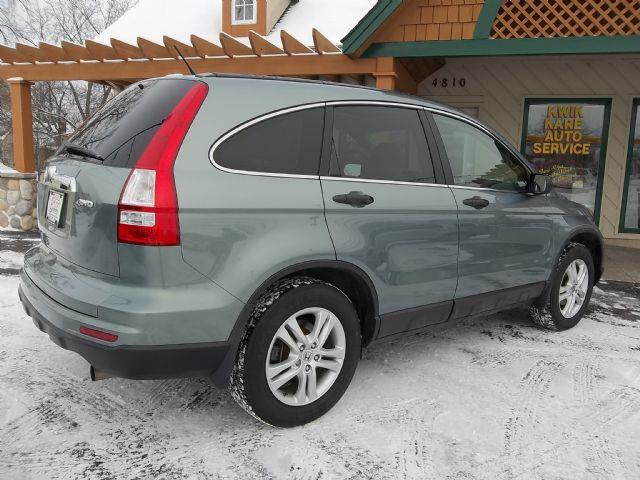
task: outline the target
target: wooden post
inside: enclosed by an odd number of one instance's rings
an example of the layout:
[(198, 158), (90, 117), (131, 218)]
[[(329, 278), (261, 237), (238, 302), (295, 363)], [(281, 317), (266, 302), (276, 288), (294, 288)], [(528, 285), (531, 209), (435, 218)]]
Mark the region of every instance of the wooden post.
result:
[(34, 147), (33, 142), (33, 126), (31, 92), (31, 83), (20, 78), (13, 78), (8, 80), (10, 88), (12, 119), (13, 149), (14, 163), (15, 169), (20, 172), (31, 173), (35, 171)]
[(397, 77), (394, 67), (395, 65), (394, 58), (390, 57), (382, 57), (377, 59), (377, 67), (374, 75), (376, 79), (376, 87), (382, 89), (391, 90), (395, 90)]
[(377, 88), (389, 90), (397, 90), (405, 93), (414, 94), (417, 92), (417, 83), (398, 59), (391, 57), (380, 57), (377, 62), (377, 71), (373, 74), (376, 78), (376, 84)]

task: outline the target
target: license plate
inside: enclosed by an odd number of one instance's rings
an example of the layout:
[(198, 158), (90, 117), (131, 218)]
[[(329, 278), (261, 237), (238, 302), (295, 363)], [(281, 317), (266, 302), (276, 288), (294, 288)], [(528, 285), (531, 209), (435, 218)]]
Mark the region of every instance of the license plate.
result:
[(64, 202), (65, 194), (57, 191), (51, 190), (49, 194), (46, 211), (46, 219), (50, 222), (57, 226), (61, 225), (60, 224), (60, 220), (63, 206)]

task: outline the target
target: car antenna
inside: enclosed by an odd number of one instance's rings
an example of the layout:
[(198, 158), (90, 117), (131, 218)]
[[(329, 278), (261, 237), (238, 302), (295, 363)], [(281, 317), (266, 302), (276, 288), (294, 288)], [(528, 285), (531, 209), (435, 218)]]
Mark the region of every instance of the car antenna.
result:
[(186, 65), (189, 71), (193, 76), (197, 76), (196, 72), (195, 72), (189, 64), (186, 59), (182, 54), (176, 45), (173, 46), (182, 60)]

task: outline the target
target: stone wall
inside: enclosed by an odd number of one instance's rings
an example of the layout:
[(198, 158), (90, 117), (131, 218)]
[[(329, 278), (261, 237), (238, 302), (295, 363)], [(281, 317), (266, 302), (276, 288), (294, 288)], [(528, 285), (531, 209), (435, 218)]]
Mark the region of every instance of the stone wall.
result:
[(36, 185), (36, 177), (34, 173), (28, 174), (24, 173), (0, 171), (0, 229), (9, 229), (25, 231), (30, 231), (37, 230)]

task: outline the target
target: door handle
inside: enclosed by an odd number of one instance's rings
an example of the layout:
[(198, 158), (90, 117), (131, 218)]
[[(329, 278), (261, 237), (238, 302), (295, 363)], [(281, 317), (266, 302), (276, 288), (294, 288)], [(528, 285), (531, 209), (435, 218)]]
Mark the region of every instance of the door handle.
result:
[(476, 209), (482, 209), (488, 206), (490, 203), (489, 201), (483, 198), (478, 196), (474, 196), (474, 197), (463, 200), (463, 204), (469, 206), (470, 206)]
[(361, 192), (353, 191), (346, 194), (335, 195), (332, 200), (337, 203), (346, 204), (350, 205), (357, 208), (361, 208), (374, 202), (374, 198)]

